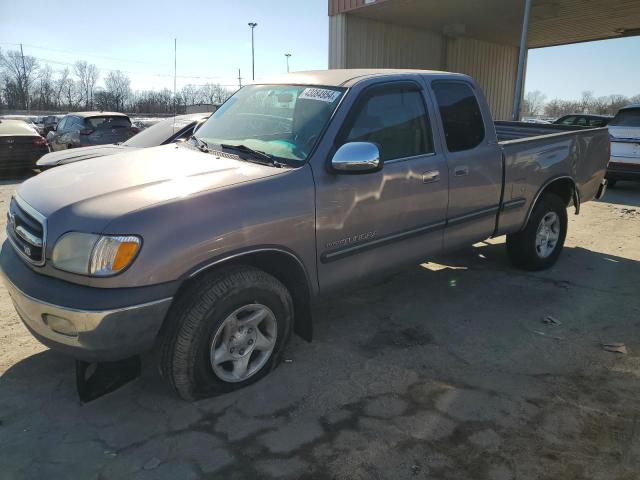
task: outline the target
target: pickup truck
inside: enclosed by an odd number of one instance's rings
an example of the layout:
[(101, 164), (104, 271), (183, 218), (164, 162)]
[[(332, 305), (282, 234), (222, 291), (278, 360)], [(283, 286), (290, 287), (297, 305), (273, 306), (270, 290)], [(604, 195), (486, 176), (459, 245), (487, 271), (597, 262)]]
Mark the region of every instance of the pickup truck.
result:
[(86, 362), (113, 362), (136, 357), (154, 346), (161, 372), (171, 388), (185, 399), (196, 399), (230, 391), (259, 380), (277, 364), (293, 331), (310, 342), (312, 335), (312, 306), (324, 293), (349, 288), (358, 280), (492, 237), (506, 235), (508, 255), (516, 266), (530, 270), (546, 269), (557, 263), (567, 232), (567, 208), (604, 195), (610, 138), (606, 128), (574, 130), (570, 127), (493, 121), (483, 93), (471, 77), (460, 74), (414, 70), (333, 70), (292, 74), (241, 88), (187, 142), (139, 150), (57, 167), (24, 182), (9, 205), (7, 239), (0, 254), (0, 263), (9, 293), (24, 324), (41, 343)]

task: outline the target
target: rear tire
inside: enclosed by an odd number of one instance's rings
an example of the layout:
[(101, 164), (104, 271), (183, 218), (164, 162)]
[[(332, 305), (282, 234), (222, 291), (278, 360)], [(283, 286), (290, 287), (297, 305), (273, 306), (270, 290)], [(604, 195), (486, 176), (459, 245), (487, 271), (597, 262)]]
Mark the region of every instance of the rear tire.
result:
[(169, 312), (161, 350), (160, 373), (174, 391), (185, 400), (195, 400), (229, 392), (244, 387), (261, 379), (278, 364), (285, 346), (290, 339), (293, 321), (293, 302), (287, 289), (274, 277), (261, 270), (246, 266), (234, 266), (205, 276), (197, 280), (181, 294)]
[(523, 230), (514, 234), (507, 235), (507, 252), (512, 263), (517, 267), (530, 271), (536, 271), (548, 269), (556, 263), (560, 255), (564, 245), (568, 226), (567, 207), (564, 201), (555, 194), (548, 193), (542, 195), (534, 207), (528, 222)]

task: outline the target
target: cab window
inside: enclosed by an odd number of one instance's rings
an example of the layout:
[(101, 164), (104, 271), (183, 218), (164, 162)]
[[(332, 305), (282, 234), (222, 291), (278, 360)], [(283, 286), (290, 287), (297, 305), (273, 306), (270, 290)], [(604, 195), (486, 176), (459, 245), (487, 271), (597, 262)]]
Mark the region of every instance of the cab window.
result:
[(356, 106), (354, 115), (347, 125), (347, 133), (342, 143), (355, 142), (370, 142), (379, 145), (382, 160), (386, 161), (433, 153), (434, 149), (429, 119), (422, 96), (417, 85), (409, 84), (404, 84), (400, 86), (386, 86), (382, 88), (374, 88), (365, 94)]
[(468, 84), (461, 82), (447, 82), (439, 81), (433, 83), (433, 88), (439, 108), (448, 149), (451, 152), (458, 152), (472, 149), (480, 145), (485, 137), (484, 124), (479, 104), (472, 89)]

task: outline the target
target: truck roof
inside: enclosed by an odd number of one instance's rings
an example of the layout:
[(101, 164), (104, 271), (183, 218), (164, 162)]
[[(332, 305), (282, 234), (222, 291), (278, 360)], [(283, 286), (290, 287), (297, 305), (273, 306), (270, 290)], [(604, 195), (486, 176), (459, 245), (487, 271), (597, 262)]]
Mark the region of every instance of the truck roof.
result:
[(351, 86), (356, 82), (371, 77), (383, 75), (404, 75), (409, 74), (432, 75), (440, 75), (465, 76), (461, 74), (431, 70), (407, 69), (333, 69), (331, 70), (303, 71), (268, 78), (255, 82), (257, 84), (292, 84), (334, 86)]

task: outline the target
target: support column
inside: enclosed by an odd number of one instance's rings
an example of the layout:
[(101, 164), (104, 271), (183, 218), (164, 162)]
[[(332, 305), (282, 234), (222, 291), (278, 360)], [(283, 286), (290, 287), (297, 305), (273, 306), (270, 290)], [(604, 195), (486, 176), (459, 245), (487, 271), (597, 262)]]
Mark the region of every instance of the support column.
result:
[(527, 49), (529, 22), (532, 0), (525, 0), (525, 6), (519, 53), (519, 57), (513, 106), (512, 120), (516, 121), (520, 121), (520, 115), (523, 92), (523, 84), (525, 64)]

